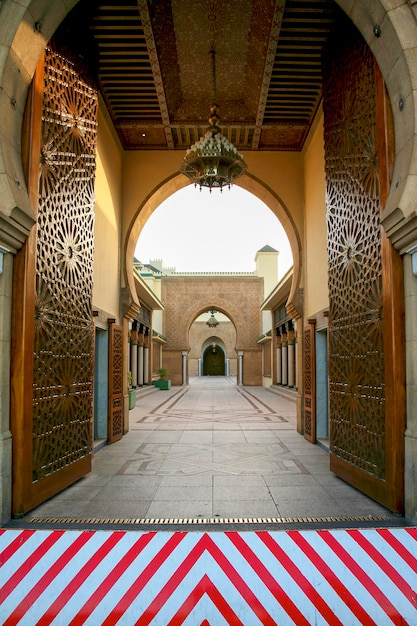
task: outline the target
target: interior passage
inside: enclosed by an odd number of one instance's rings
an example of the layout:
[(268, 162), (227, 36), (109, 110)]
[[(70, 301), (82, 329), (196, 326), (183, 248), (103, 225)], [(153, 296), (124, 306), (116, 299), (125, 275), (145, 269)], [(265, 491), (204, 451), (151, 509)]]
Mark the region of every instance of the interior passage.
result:
[(239, 387), (231, 377), (199, 377), (192, 380), (189, 386), (161, 390), (137, 399), (136, 406), (130, 412), (130, 431), (117, 443), (105, 446), (95, 453), (92, 472), (64, 491), (30, 513), (27, 518), (131, 519), (154, 520), (175, 519), (190, 519), (279, 518), (365, 516), (390, 516), (388, 511), (329, 472), (329, 459), (325, 449), (309, 443), (296, 430), (296, 408), (294, 403), (261, 387)]

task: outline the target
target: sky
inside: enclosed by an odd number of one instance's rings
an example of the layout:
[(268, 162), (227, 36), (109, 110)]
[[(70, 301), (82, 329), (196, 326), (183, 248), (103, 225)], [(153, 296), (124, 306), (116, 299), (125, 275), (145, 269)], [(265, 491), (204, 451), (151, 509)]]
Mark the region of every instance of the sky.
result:
[(283, 227), (269, 208), (253, 194), (239, 187), (235, 186), (222, 192), (215, 190), (210, 194), (209, 189), (195, 189), (193, 185), (189, 185), (168, 198), (154, 212), (146, 223), (138, 240), (135, 255), (138, 260), (145, 264), (154, 259), (162, 259), (165, 267), (175, 267), (177, 272), (216, 272), (220, 271), (241, 272), (252, 272), (256, 269), (255, 258), (256, 252), (267, 244), (279, 251), (278, 264), (278, 274), (280, 279), (292, 265), (291, 249)]

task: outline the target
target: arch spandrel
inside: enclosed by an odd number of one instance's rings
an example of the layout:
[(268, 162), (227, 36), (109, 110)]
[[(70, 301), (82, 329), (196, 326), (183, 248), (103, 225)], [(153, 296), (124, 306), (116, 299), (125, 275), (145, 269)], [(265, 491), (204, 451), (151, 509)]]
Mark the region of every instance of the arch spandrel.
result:
[(276, 194), (259, 180), (249, 175), (241, 179), (240, 186), (260, 198), (271, 210), (281, 223), (289, 240), (293, 261), (293, 281), (287, 303), (287, 306), (293, 311), (292, 315), (302, 317), (302, 311), (299, 306), (298, 291), (302, 284), (302, 254), (301, 237), (296, 226), (289, 210)]
[(162, 202), (188, 184), (185, 177), (177, 173), (163, 181), (158, 187), (151, 192), (137, 210), (127, 230), (125, 243), (123, 247), (125, 250), (124, 261), (124, 265), (122, 269), (121, 284), (126, 302), (125, 307), (125, 311), (129, 309), (128, 302), (132, 303), (134, 308), (139, 305), (135, 287), (132, 269), (136, 246), (141, 232), (145, 224), (149, 218)]
[(201, 346), (201, 350), (202, 354), (204, 352), (212, 346), (213, 342), (213, 341), (226, 353), (227, 348), (225, 342), (219, 337), (215, 335), (213, 335), (205, 340)]
[[(213, 310), (226, 316), (233, 325), (236, 335), (235, 349), (237, 350), (238, 342), (238, 329), (236, 321), (236, 311), (232, 315), (228, 310), (224, 309), (224, 303), (213, 303), (210, 299), (210, 301), (207, 300), (202, 308), (196, 313), (190, 312), (190, 316), (186, 321), (187, 329), (187, 345), (189, 345), (189, 336), (191, 329), (192, 325), (195, 323), (199, 316), (205, 313), (209, 310)], [(208, 346), (209, 338), (206, 339), (207, 344)]]

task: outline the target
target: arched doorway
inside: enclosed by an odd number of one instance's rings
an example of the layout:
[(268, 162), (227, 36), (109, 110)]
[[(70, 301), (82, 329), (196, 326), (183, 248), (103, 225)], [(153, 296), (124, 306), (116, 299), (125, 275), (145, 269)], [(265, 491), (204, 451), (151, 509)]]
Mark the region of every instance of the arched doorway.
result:
[(227, 314), (214, 309), (210, 308), (198, 315), (191, 325), (188, 334), (189, 342), (188, 367), (189, 377), (217, 375), (236, 376), (237, 370), (237, 357), (236, 350), (237, 330), (234, 323)]
[(226, 372), (225, 359), (225, 354), (223, 348), (214, 340), (211, 345), (207, 347), (204, 351), (203, 356), (203, 376), (224, 376)]

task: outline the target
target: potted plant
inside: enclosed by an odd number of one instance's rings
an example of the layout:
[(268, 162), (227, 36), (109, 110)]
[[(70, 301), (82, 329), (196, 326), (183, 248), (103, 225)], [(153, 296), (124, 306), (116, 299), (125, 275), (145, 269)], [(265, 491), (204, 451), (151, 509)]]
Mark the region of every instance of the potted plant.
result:
[(172, 381), (167, 378), (168, 374), (167, 369), (162, 367), (158, 369), (159, 380), (154, 380), (152, 384), (157, 387), (161, 389), (170, 389), (171, 387), (171, 382)]
[(128, 371), (128, 380), (129, 406), (129, 410), (134, 408), (136, 403), (136, 392), (132, 387), (132, 376), (131, 371)]

